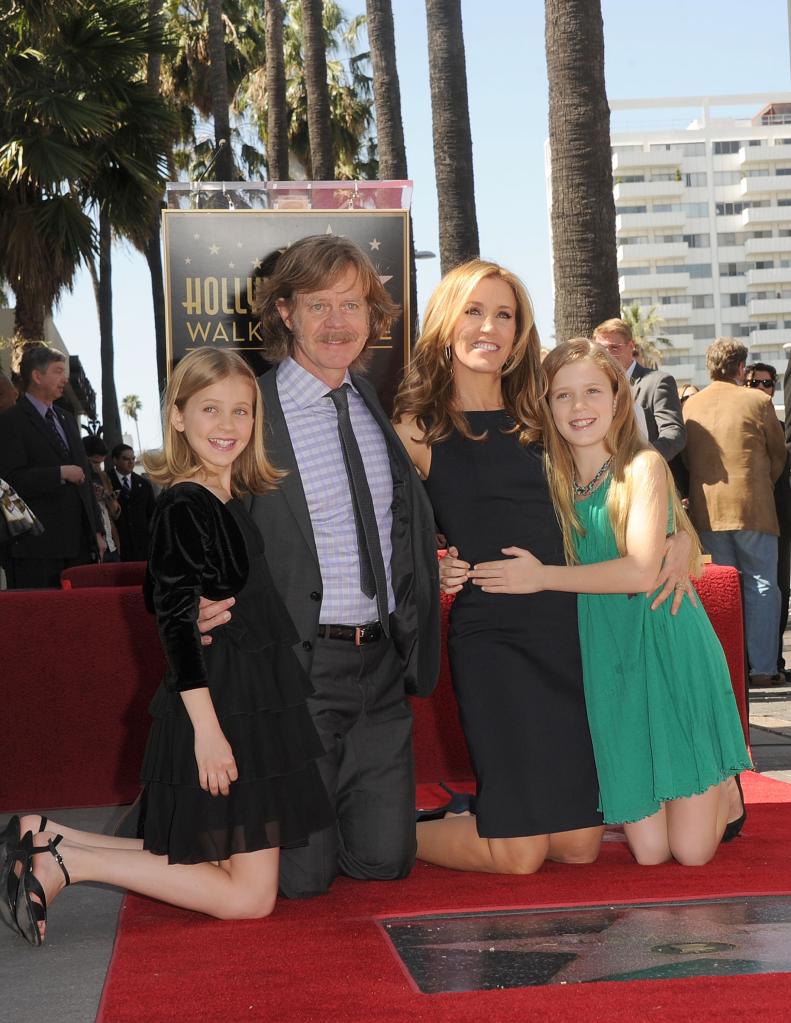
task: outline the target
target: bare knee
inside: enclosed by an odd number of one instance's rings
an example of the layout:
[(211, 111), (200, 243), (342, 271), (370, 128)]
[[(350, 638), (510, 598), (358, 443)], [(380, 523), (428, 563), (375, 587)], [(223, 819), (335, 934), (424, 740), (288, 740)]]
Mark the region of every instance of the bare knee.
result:
[(230, 920), (259, 919), (267, 917), (273, 912), (276, 902), (276, 891), (251, 892), (247, 890), (229, 898), (221, 909), (215, 914), (219, 919)]
[(713, 849), (708, 843), (704, 846), (698, 846), (692, 845), (686, 846), (683, 844), (678, 848), (674, 843), (671, 847), (672, 856), (680, 865), (692, 867), (704, 866), (710, 862), (716, 850), (716, 845)]
[(490, 841), (490, 848), (494, 870), (498, 873), (517, 875), (528, 875), (537, 872), (546, 860), (548, 849), (548, 842), (546, 836), (536, 836), (529, 839), (506, 839)]
[(549, 845), (549, 857), (554, 861), (569, 864), (589, 864), (595, 862), (599, 854), (603, 832), (603, 828), (593, 828), (578, 832), (557, 833), (550, 836)]

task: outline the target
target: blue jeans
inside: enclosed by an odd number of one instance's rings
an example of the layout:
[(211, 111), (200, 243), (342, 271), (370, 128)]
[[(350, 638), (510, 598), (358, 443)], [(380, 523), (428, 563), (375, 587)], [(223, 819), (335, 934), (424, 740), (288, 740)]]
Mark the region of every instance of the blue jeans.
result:
[(701, 531), (700, 538), (703, 550), (711, 555), (714, 563), (736, 567), (743, 575), (745, 631), (750, 675), (774, 675), (777, 670), (777, 641), (780, 617), (780, 592), (777, 582), (778, 539), (772, 535), (749, 530), (728, 530), (724, 531)]

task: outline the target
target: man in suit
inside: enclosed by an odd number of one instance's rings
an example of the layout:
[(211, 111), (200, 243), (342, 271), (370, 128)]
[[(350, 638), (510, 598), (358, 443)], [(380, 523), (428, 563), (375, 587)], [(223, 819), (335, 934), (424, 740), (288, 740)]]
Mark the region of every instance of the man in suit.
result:
[(146, 561), (148, 557), (149, 524), (155, 507), (155, 497), (153, 488), (148, 480), (133, 471), (136, 461), (133, 449), (129, 445), (119, 444), (113, 448), (111, 454), (113, 465), (107, 472), (113, 491), (117, 492), (121, 511), (116, 523), (120, 545), (120, 557), (123, 562)]
[[(439, 670), (439, 602), (435, 528), (431, 508), (413, 467), (369, 383), (359, 373), (367, 345), (383, 337), (396, 310), (367, 257), (347, 239), (324, 235), (304, 238), (286, 249), (259, 290), (258, 301), (267, 359), (276, 366), (260, 378), (268, 454), (287, 474), (276, 489), (251, 501), (251, 511), (265, 539), (267, 562), (301, 638), (295, 649), (315, 689), (308, 703), (325, 747), (321, 773), (337, 810), (337, 825), (311, 837), (308, 847), (281, 853), (281, 892), (292, 898), (324, 893), (339, 872), (359, 879), (388, 880), (406, 877), (415, 859), (415, 802), (409, 693), (430, 694)], [(220, 604), (202, 611), (203, 631), (222, 617)]]
[(622, 367), (630, 380), (636, 407), (642, 408), (645, 417), (648, 440), (669, 462), (683, 450), (686, 434), (676, 382), (671, 375), (639, 365), (634, 356), (634, 341), (630, 325), (618, 317), (604, 321), (594, 329), (593, 339), (605, 348)]
[(778, 521), (773, 494), (774, 484), (784, 469), (786, 454), (783, 431), (771, 401), (754, 389), (743, 387), (748, 349), (734, 338), (719, 338), (707, 349), (706, 360), (712, 384), (684, 401), (684, 416), (687, 428), (687, 443), (684, 454), (690, 477), (689, 515), (700, 535), (702, 546), (715, 563), (735, 566), (743, 575), (745, 629), (751, 686), (767, 686), (782, 681), (777, 674), (777, 642), (780, 614), (780, 593), (777, 582), (778, 542)]
[(21, 359), (20, 374), (25, 393), (15, 405), (0, 415), (0, 476), (10, 483), (31, 508), (45, 528), (40, 536), (25, 535), (13, 544), (10, 556), (10, 586), (17, 588), (39, 588), (58, 587), (60, 574), (64, 568), (100, 559), (105, 548), (98, 509), (90, 480), (90, 473), (76, 421), (72, 415), (54, 404), (62, 395), (67, 379), (65, 356), (41, 344), (27, 348)]

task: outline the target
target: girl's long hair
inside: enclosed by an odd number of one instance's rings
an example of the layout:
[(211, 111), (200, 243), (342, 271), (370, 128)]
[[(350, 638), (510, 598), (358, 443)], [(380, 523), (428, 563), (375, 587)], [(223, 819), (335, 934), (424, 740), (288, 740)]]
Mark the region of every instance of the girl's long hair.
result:
[(247, 362), (237, 353), (218, 349), (202, 348), (189, 353), (180, 360), (171, 376), (162, 405), (163, 450), (147, 453), (144, 458), (145, 468), (152, 481), (164, 487), (170, 486), (175, 480), (196, 476), (204, 467), (189, 444), (184, 433), (176, 429), (172, 422), (174, 408), (182, 411), (192, 396), (216, 382), (231, 377), (239, 377), (249, 381), (253, 389), (253, 429), (251, 438), (246, 448), (235, 460), (232, 467), (231, 489), (234, 496), (263, 493), (274, 486), (285, 473), (275, 468), (266, 455), (263, 437), (263, 401), (255, 374)]
[[(545, 379), (543, 396), (541, 401), (544, 424), (545, 468), (558, 518), (562, 529), (565, 555), (569, 564), (578, 563), (574, 541), (575, 535), (583, 532), (576, 508), (573, 489), (574, 465), (570, 446), (558, 431), (550, 410), (549, 393), (555, 376), (562, 367), (584, 360), (592, 361), (606, 376), (612, 385), (615, 408), (613, 420), (605, 438), (606, 447), (612, 458), (610, 470), (611, 479), (606, 506), (613, 528), (620, 556), (626, 555), (626, 534), (633, 490), (632, 465), (635, 458), (642, 450), (655, 450), (642, 438), (635, 416), (630, 382), (621, 368), (601, 346), (587, 338), (575, 338), (554, 348), (545, 358), (542, 367)], [(700, 543), (696, 532), (682, 506), (668, 465), (662, 457), (669, 497), (669, 532), (685, 531), (693, 542), (689, 570), (693, 576), (700, 572)]]
[(467, 438), (481, 440), (473, 434), (455, 399), (452, 360), (446, 353), (446, 346), (452, 345), (454, 328), (477, 284), (488, 278), (497, 278), (508, 284), (514, 295), (516, 307), (516, 329), (514, 346), (501, 375), (504, 405), (515, 425), (514, 429), (523, 444), (540, 438), (540, 343), (530, 299), (520, 279), (496, 263), (474, 258), (447, 273), (429, 299), (423, 322), (423, 329), (415, 347), (410, 366), (395, 399), (393, 418), (396, 422), (413, 418), (425, 435), (420, 440), (429, 445), (448, 439), (454, 429)]

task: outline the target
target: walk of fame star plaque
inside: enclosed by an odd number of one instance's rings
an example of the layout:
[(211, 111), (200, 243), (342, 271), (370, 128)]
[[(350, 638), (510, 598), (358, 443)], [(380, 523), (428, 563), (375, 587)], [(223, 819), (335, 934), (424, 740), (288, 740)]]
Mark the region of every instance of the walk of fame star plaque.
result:
[(516, 910), (384, 919), (380, 923), (418, 991), (426, 994), (607, 981), (631, 981), (742, 974), (791, 972), (791, 896), (776, 896), (627, 904), (533, 910)]

